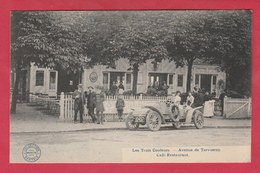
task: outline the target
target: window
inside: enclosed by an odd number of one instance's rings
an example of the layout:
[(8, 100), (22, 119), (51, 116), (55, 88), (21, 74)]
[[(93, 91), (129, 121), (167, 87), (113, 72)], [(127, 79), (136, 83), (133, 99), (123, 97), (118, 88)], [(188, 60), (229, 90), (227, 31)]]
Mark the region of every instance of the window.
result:
[(138, 79), (137, 83), (140, 84), (144, 83), (143, 82), (143, 72), (138, 72)]
[(169, 75), (169, 85), (173, 85), (173, 75), (171, 75), (173, 74)]
[(127, 74), (126, 79), (126, 83), (129, 83), (127, 84), (131, 83), (131, 74)]
[(44, 86), (44, 71), (36, 71), (36, 86)]
[(177, 84), (178, 87), (182, 87), (183, 85), (183, 75), (178, 75), (178, 79)]
[(195, 85), (199, 85), (199, 75), (197, 73), (195, 76)]
[(108, 89), (108, 73), (103, 73), (103, 87), (106, 89)]
[(128, 73), (126, 75), (126, 90), (131, 90), (131, 75), (132, 74)]
[(213, 76), (213, 85), (216, 85), (216, 76)]
[(212, 82), (212, 90), (215, 89), (216, 89), (216, 84), (217, 76), (211, 76), (213, 77)]
[(103, 84), (108, 84), (108, 73), (103, 73)]
[(50, 72), (50, 78), (49, 89), (56, 89), (56, 72)]

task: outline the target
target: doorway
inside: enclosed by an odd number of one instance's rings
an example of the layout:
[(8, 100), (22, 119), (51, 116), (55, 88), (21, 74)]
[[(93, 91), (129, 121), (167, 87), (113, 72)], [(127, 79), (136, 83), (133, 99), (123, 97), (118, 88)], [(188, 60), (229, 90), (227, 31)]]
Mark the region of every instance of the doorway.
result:
[(207, 75), (203, 74), (202, 76), (201, 74), (201, 79), (200, 88), (205, 90), (206, 91), (210, 92), (211, 90), (211, 79), (212, 75)]
[(110, 72), (110, 89), (112, 86), (114, 81), (115, 82), (116, 82), (117, 85), (119, 85), (121, 81), (122, 82), (124, 86), (125, 84), (125, 73), (123, 72)]
[(58, 86), (57, 91), (58, 93), (65, 92), (71, 92), (75, 91), (76, 88), (77, 90), (77, 86), (81, 81), (81, 74), (82, 76), (81, 72), (74, 73), (65, 71), (66, 70), (59, 70), (58, 75)]
[(160, 90), (162, 89), (163, 83), (164, 82), (166, 82), (167, 85), (167, 78), (168, 74), (166, 73), (150, 73), (149, 76), (149, 85)]

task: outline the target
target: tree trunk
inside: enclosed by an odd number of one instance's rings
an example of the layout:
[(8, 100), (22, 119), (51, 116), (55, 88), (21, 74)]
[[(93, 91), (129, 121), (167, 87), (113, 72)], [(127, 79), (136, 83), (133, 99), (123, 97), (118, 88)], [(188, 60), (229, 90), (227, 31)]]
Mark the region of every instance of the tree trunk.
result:
[(138, 77), (139, 65), (138, 64), (134, 64), (133, 67), (133, 88), (132, 86), (133, 90), (133, 94), (136, 95), (137, 93), (137, 81)]
[(186, 92), (192, 91), (191, 90), (191, 79), (192, 71), (193, 61), (188, 61), (188, 68), (187, 77), (186, 88)]
[(12, 95), (11, 109), (11, 113), (15, 114), (16, 112), (16, 108), (18, 93), (18, 88), (20, 80), (21, 69), (19, 64), (16, 65), (16, 69), (15, 73), (16, 71), (15, 77), (16, 75), (15, 80), (15, 82)]

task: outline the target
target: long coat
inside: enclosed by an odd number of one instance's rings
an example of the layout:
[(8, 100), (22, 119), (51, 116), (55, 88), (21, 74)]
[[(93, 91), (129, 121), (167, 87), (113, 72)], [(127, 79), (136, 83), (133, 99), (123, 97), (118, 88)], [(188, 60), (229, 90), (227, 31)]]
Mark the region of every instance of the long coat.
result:
[(95, 108), (96, 102), (96, 96), (95, 92), (91, 92), (87, 94), (87, 108)]
[(74, 107), (75, 111), (77, 109), (83, 109), (86, 102), (85, 97), (85, 95), (83, 91), (75, 90), (72, 96), (74, 100)]
[(117, 110), (123, 110), (125, 106), (125, 103), (123, 99), (122, 98), (118, 98), (116, 102), (116, 106)]
[(101, 94), (96, 94), (96, 111), (104, 112), (104, 106), (103, 101), (104, 103), (105, 98), (104, 94), (100, 93)]

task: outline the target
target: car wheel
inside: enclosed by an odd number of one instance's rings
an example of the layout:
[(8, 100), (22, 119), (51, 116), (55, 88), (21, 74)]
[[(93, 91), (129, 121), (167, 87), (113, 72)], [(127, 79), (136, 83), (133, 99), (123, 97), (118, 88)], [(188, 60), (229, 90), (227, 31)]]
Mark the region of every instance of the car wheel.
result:
[(180, 112), (179, 114), (179, 108), (177, 106), (173, 105), (171, 108), (170, 112), (171, 116), (171, 118), (174, 122), (178, 122), (179, 120), (179, 116)]
[(139, 123), (136, 123), (134, 117), (135, 116), (130, 115), (128, 116), (127, 117), (125, 123), (126, 123), (126, 127), (130, 130), (135, 130), (139, 127)]
[(181, 123), (179, 122), (176, 122), (172, 123), (174, 128), (177, 129), (179, 129), (181, 127)]
[(204, 119), (203, 115), (200, 111), (196, 110), (195, 110), (193, 115), (194, 117), (193, 118), (194, 124), (197, 129), (199, 129), (203, 128), (204, 124)]
[(162, 121), (160, 116), (157, 112), (153, 111), (150, 111), (147, 115), (146, 119), (146, 123), (149, 130), (153, 131), (157, 131), (159, 130), (161, 125), (161, 121)]

